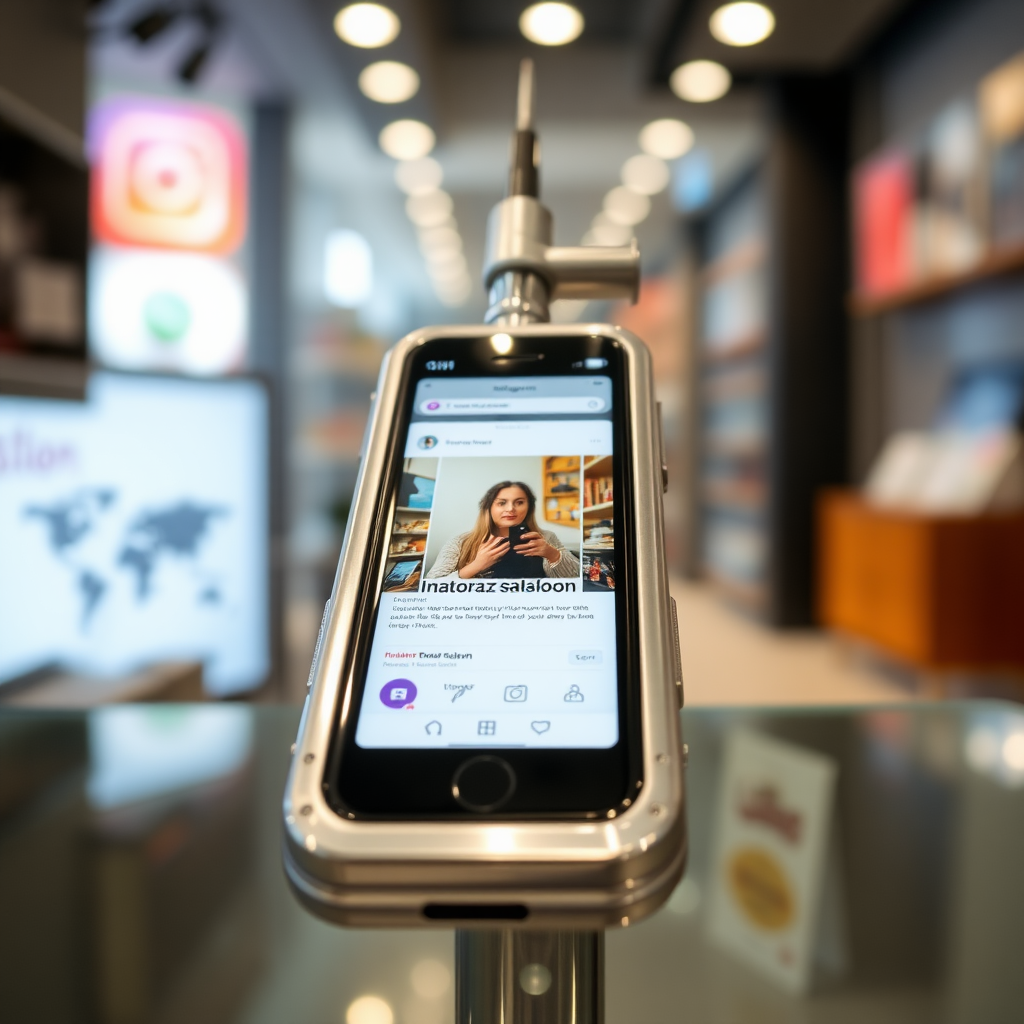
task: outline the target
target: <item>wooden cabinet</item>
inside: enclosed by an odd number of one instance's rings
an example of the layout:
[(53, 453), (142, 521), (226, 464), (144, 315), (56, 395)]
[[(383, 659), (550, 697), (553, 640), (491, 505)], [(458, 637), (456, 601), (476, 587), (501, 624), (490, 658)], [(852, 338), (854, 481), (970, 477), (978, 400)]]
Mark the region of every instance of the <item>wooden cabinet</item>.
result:
[(872, 644), (899, 659), (925, 670), (980, 669), (1024, 669), (1024, 513), (958, 517), (906, 513), (874, 508), (853, 492), (829, 491), (821, 494), (818, 505), (818, 616), (825, 625)]

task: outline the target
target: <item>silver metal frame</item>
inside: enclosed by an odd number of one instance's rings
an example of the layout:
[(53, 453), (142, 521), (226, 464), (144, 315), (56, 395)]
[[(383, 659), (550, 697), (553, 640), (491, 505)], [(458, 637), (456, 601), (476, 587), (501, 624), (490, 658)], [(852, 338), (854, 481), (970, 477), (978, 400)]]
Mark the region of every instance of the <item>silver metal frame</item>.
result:
[(487, 327), (435, 327), (411, 333), (391, 350), (382, 368), (343, 550), (310, 675), (310, 685), (285, 792), (285, 867), (297, 896), (316, 914), (346, 926), (429, 926), (422, 913), (426, 904), (524, 904), (530, 913), (524, 922), (499, 922), (502, 928), (595, 930), (636, 921), (661, 906), (681, 876), (686, 858), (682, 744), (678, 716), (681, 694), (663, 539), (661, 434), (653, 393), (649, 353), (643, 343), (624, 330), (600, 324), (524, 324), (511, 329), (514, 335), (545, 338), (606, 336), (619, 340), (627, 355), (634, 481), (640, 653), (643, 785), (632, 805), (614, 819), (597, 821), (368, 821), (343, 819), (326, 803), (322, 785), (333, 724), (350, 713), (353, 694), (341, 691), (342, 672), (371, 557), (370, 545), (391, 436), (396, 424), (400, 386), (408, 360), (420, 345), (433, 338), (477, 338)]

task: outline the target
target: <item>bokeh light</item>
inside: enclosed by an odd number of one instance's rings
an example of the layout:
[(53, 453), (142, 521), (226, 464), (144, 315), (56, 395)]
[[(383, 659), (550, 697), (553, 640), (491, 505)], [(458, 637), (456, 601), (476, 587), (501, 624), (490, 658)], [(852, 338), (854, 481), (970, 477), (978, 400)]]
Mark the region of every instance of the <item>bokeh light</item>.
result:
[(393, 1024), (394, 1016), (391, 1006), (383, 999), (374, 995), (365, 995), (356, 999), (348, 1006), (345, 1016), (346, 1024)]
[(418, 160), (428, 155), (434, 147), (436, 139), (434, 131), (427, 125), (420, 121), (409, 119), (401, 119), (384, 126), (378, 140), (381, 148), (387, 155), (399, 160)]
[(520, 17), (519, 24), (522, 34), (530, 41), (540, 45), (551, 46), (565, 45), (579, 37), (584, 27), (583, 15), (574, 7), (566, 3), (550, 2), (533, 4), (525, 10)]
[(400, 20), (394, 12), (383, 5), (372, 3), (356, 3), (347, 6), (338, 11), (334, 20), (334, 29), (339, 38), (351, 45), (363, 48), (377, 48), (388, 44), (398, 36), (401, 26)]
[(685, 122), (670, 117), (653, 121), (644, 126), (639, 135), (639, 147), (647, 154), (666, 160), (676, 159), (686, 154), (694, 146), (694, 132)]
[(639, 194), (623, 186), (618, 186), (610, 191), (605, 197), (603, 205), (603, 211), (608, 220), (618, 225), (636, 225), (645, 219), (650, 211), (650, 200), (644, 195)]
[(733, 2), (725, 5), (717, 9), (710, 18), (710, 31), (717, 40), (728, 45), (742, 47), (754, 45), (763, 41), (771, 35), (775, 27), (775, 17), (771, 10), (762, 4), (754, 2)]
[(626, 160), (621, 172), (622, 183), (633, 191), (643, 195), (654, 195), (664, 190), (669, 183), (670, 173), (668, 165), (660, 158), (646, 154), (638, 154)]
[(397, 164), (395, 170), (395, 181), (399, 188), (408, 195), (418, 195), (432, 192), (440, 188), (443, 181), (443, 171), (441, 165), (431, 157), (424, 157), (416, 160), (402, 161)]
[(360, 89), (367, 98), (379, 103), (392, 104), (404, 102), (412, 98), (419, 90), (420, 80), (418, 73), (411, 66), (395, 61), (380, 61), (368, 65), (359, 75), (358, 82)]
[(406, 212), (412, 222), (419, 227), (426, 228), (440, 226), (450, 219), (453, 208), (453, 201), (449, 194), (441, 190), (437, 190), (432, 192), (410, 196), (406, 201)]
[(695, 60), (683, 64), (676, 68), (670, 78), (670, 87), (677, 96), (685, 101), (698, 103), (711, 102), (720, 98), (728, 92), (731, 86), (731, 74), (722, 64), (708, 60)]

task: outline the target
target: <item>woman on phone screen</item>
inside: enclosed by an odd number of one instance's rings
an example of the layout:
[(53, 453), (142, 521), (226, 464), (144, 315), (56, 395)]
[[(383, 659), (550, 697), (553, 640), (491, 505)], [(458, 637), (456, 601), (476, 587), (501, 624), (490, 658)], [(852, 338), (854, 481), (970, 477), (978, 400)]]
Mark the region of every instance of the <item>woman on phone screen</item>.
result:
[[(490, 487), (479, 502), (479, 516), (473, 529), (450, 540), (442, 549), (426, 577), (431, 578), (458, 576), (464, 579), (486, 578), (578, 577), (580, 572), (579, 558), (565, 548), (554, 532), (540, 530), (535, 520), (536, 498), (530, 486), (518, 481), (503, 481)], [(527, 528), (513, 547), (509, 540), (510, 530), (515, 537), (521, 524)]]

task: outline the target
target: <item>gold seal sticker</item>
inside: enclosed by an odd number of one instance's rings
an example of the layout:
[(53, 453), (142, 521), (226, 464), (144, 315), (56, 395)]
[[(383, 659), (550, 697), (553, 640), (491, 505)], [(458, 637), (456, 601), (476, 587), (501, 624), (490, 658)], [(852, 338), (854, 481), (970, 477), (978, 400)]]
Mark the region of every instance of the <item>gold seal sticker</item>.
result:
[(776, 858), (762, 848), (749, 847), (736, 851), (729, 860), (727, 874), (730, 888), (736, 901), (749, 920), (758, 927), (770, 931), (781, 930), (791, 923), (795, 912), (795, 897), (784, 871)]

